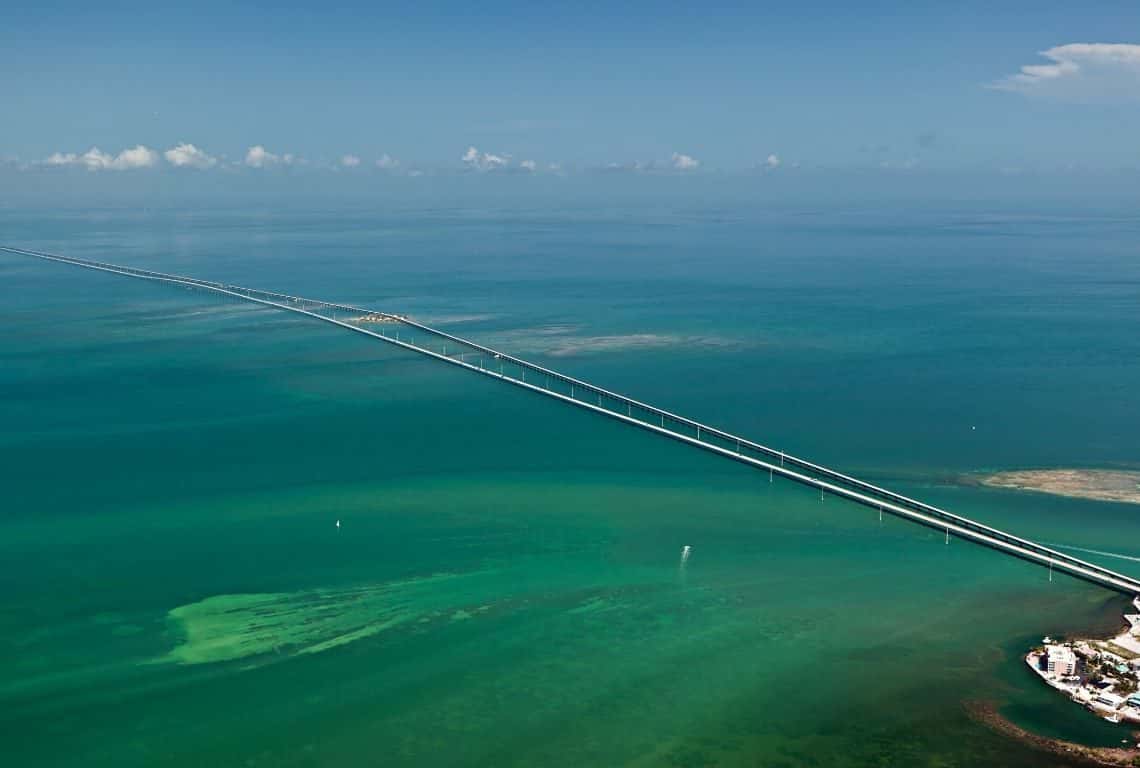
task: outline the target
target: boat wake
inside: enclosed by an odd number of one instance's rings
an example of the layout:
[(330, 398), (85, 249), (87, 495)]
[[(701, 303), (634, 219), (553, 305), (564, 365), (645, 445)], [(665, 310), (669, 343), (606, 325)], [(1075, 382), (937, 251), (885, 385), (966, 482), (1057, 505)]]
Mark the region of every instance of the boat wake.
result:
[(1044, 545), (1056, 549), (1080, 552), (1136, 562), (1140, 562), (1140, 557), (1118, 553), (1054, 543), (1047, 543)]

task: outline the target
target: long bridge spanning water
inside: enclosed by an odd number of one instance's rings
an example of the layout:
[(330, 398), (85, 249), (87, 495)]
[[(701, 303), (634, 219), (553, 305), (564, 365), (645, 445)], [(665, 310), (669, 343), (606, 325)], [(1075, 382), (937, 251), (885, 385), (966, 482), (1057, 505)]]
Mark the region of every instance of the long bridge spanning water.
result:
[(727, 432), (684, 417), (417, 322), (403, 315), (182, 276), (0, 245), (0, 251), (120, 275), (202, 290), (311, 317), (511, 384), (689, 444), (767, 472), (771, 482), (777, 475), (819, 490), (821, 496), (831, 494), (928, 527), (958, 537), (1043, 566), (1131, 596), (1140, 596), (1140, 580), (1023, 538)]

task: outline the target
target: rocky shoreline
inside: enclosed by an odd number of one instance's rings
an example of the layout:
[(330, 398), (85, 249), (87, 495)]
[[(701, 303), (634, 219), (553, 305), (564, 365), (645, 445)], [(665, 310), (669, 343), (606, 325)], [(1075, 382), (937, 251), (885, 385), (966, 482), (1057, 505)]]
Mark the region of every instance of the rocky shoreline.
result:
[[(1135, 766), (1140, 764), (1140, 750), (1135, 748), (1113, 747), (1091, 747), (1075, 743), (1034, 734), (1020, 727), (1001, 715), (996, 704), (991, 701), (983, 700), (967, 702), (964, 707), (971, 718), (995, 732), (1018, 740), (1038, 750), (1069, 758), (1079, 764), (1094, 766)], [(1132, 733), (1133, 741), (1140, 740), (1140, 732)]]

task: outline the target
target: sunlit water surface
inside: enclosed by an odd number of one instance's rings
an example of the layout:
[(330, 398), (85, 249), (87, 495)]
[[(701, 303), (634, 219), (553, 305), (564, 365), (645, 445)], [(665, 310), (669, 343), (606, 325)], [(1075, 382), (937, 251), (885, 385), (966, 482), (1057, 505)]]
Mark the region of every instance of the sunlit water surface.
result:
[[(0, 723), (8, 765), (35, 766), (614, 765), (687, 766), (1038, 765), (1042, 758), (968, 720), (963, 700), (998, 699), (1018, 723), (1050, 735), (1112, 745), (1123, 735), (1041, 687), (1018, 658), (1042, 634), (1115, 629), (1123, 602), (1098, 589), (898, 521), (657, 437), (319, 323), (184, 291), (3, 255), (0, 351), (0, 493)], [(1136, 507), (982, 489), (958, 482), (965, 472), (1036, 466), (1137, 466), (1140, 267), (1132, 252), (1138, 222), (1126, 217), (962, 211), (768, 211), (741, 209), (529, 210), (0, 214), (4, 242), (400, 311), (601, 384), (1046, 541), (1138, 556)], [(1129, 561), (1101, 558), (1104, 565), (1136, 573)]]

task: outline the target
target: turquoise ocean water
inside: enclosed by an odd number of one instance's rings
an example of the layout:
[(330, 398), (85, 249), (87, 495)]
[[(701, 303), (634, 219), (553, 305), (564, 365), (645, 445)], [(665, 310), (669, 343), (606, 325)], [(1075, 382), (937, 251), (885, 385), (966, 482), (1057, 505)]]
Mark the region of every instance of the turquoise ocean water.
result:
[[(1051, 694), (1025, 671), (1018, 654), (1041, 635), (1115, 628), (1124, 602), (1106, 592), (957, 541), (791, 485), (693, 449), (303, 318), (83, 270), (0, 256), (0, 373), (0, 728), (6, 764), (34, 766), (644, 765), (649, 766), (1039, 765), (1041, 757), (969, 721), (961, 702), (996, 698), (1017, 722), (1043, 733), (1108, 745), (1127, 735)], [(1040, 540), (1140, 557), (1136, 507), (983, 489), (959, 482), (963, 474), (1011, 467), (1139, 467), (1140, 277), (1135, 216), (1051, 210), (756, 208), (745, 206), (555, 206), (335, 211), (0, 212), (4, 243), (393, 310)], [(1140, 575), (1136, 562), (1102, 557), (1103, 564)]]

